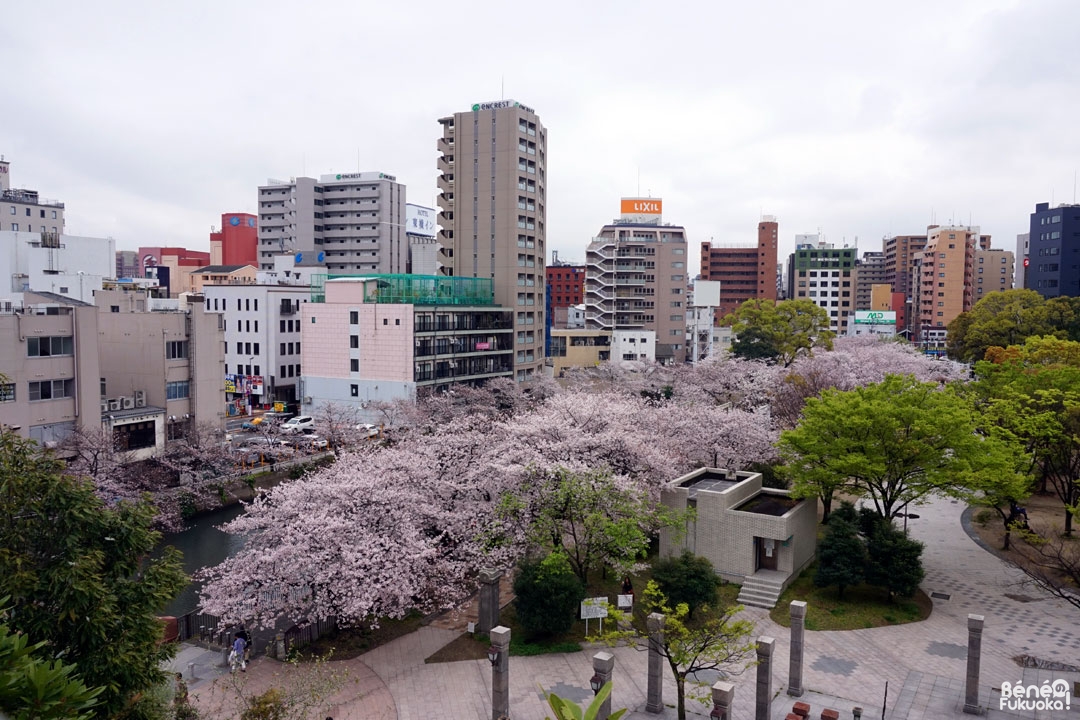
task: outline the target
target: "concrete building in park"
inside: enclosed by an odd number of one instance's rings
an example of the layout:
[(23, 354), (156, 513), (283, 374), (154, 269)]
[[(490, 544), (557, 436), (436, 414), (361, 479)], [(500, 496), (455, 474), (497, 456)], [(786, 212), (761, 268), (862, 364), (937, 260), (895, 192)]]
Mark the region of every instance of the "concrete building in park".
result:
[(420, 390), (446, 390), (455, 384), (477, 385), (496, 377), (514, 378), (514, 354), (529, 343), (523, 325), (515, 325), (514, 310), (496, 305), (492, 279), (486, 278), (403, 275), (376, 275), (365, 277), (328, 279), (323, 287), (313, 287), (312, 302), (300, 305), (301, 335), (305, 359), (300, 389), (303, 413), (312, 414), (328, 401), (354, 405), (369, 422), (379, 420), (372, 403), (414, 398)]
[(763, 487), (761, 474), (703, 467), (668, 483), (661, 490), (661, 503), (677, 512), (696, 507), (696, 513), (679, 534), (668, 527), (660, 531), (660, 555), (665, 558), (675, 556), (686, 550), (709, 559), (716, 571), (724, 580), (743, 585), (738, 602), (759, 607), (773, 607), (782, 591), (813, 559), (816, 549), (817, 527), (817, 499), (813, 498), (799, 500), (792, 498), (789, 491)]
[(64, 202), (42, 198), (37, 190), (12, 187), (11, 163), (0, 154), (0, 230), (12, 232), (20, 232), (56, 235), (65, 234)]
[(687, 238), (685, 228), (662, 223), (662, 200), (658, 198), (622, 198), (620, 218), (602, 228), (588, 246), (586, 254), (586, 281), (585, 286), (586, 328), (597, 330), (652, 331), (656, 336), (655, 361), (664, 364), (684, 362), (686, 357), (687, 269)]
[(406, 188), (392, 175), (381, 172), (326, 173), (318, 178), (298, 177), (285, 181), (271, 179), (258, 188), (259, 270), (272, 270), (274, 256), (282, 254), (325, 255), (326, 266), (331, 273), (347, 274), (364, 273), (404, 273), (407, 268), (409, 247), (406, 235)]
[(525, 335), (513, 358), (515, 379), (521, 383), (542, 372), (545, 350), (546, 161), (548, 148), (546, 131), (535, 111), (515, 100), (472, 104), (471, 109), (441, 118), (442, 134), (437, 142), (438, 162), (439, 214), (442, 273), (446, 275), (487, 279), (493, 283), (495, 304), (514, 311), (516, 331)]
[(705, 242), (701, 243), (700, 276), (703, 281), (720, 281), (720, 298), (715, 315), (718, 320), (735, 311), (744, 302), (749, 299), (777, 300), (778, 248), (778, 223), (774, 216), (764, 215), (758, 223), (756, 244), (751, 245), (744, 243), (721, 243)]
[(1064, 204), (1051, 208), (1049, 203), (1038, 203), (1030, 217), (1028, 240), (1028, 255), (1029, 261), (1024, 274), (1024, 287), (1034, 290), (1047, 299), (1060, 296), (1080, 297), (1080, 265), (1077, 261), (1080, 250), (1080, 204)]

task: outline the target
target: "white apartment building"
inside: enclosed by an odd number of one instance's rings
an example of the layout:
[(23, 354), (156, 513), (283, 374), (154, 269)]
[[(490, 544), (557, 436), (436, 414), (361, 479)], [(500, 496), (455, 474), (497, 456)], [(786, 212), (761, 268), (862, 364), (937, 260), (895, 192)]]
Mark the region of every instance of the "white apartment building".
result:
[[(834, 245), (822, 242), (815, 244), (797, 242), (796, 251), (789, 258), (789, 278), (788, 297), (792, 299), (809, 299), (828, 313), (831, 331), (839, 334), (846, 329), (848, 316), (855, 310), (855, 264), (858, 250), (853, 247), (836, 248)], [(796, 240), (816, 237), (812, 235), (797, 235)]]
[(4, 283), (0, 290), (0, 301), (8, 301), (21, 305), (25, 291), (49, 292), (90, 304), (94, 304), (94, 291), (102, 289), (103, 280), (115, 276), (115, 240), (111, 239), (72, 236), (50, 233), (0, 231), (0, 276)]
[(54, 200), (42, 199), (36, 190), (22, 189), (12, 189), (11, 184), (10, 163), (0, 154), (0, 230), (15, 232), (28, 232), (61, 234), (65, 231), (64, 203)]
[(205, 285), (203, 291), (206, 311), (221, 313), (224, 319), (226, 349), (223, 381), (226, 391), (226, 403), (232, 406), (231, 415), (249, 411), (251, 407), (268, 406), (275, 402), (291, 403), (297, 401), (296, 388), (301, 376), (301, 305), (310, 301), (309, 285), (261, 284), (257, 285)]
[(397, 182), (395, 177), (381, 172), (323, 174), (319, 179), (300, 177), (284, 181), (271, 179), (258, 189), (259, 225), (259, 270), (272, 270), (274, 255), (290, 254), (308, 257), (321, 254), (330, 274), (384, 273), (406, 273), (409, 249), (405, 221), (405, 186)]

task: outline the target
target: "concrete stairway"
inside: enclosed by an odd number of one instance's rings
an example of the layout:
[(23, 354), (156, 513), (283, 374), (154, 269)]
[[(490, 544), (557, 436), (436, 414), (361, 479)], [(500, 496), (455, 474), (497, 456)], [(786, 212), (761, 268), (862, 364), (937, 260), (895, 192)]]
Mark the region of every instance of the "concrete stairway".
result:
[(753, 575), (746, 577), (737, 600), (740, 604), (770, 609), (775, 607), (783, 588), (783, 576), (774, 571), (759, 571)]

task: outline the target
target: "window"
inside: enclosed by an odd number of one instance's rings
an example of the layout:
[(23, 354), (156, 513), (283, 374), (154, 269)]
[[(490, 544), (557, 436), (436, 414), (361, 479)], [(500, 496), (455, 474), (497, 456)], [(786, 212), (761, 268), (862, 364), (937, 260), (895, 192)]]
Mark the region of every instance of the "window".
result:
[(70, 336), (57, 336), (53, 337), (32, 337), (27, 339), (27, 357), (44, 357), (73, 355), (73, 338)]
[(243, 353), (242, 344), (241, 342), (237, 342), (236, 345), (236, 354), (241, 354)]
[(166, 360), (184, 359), (188, 359), (188, 341), (166, 341)]
[(29, 401), (41, 401), (59, 399), (74, 396), (74, 379), (59, 379), (31, 382), (29, 384)]
[(350, 335), (350, 348), (355, 349), (359, 348), (359, 339), (358, 335)]
[[(282, 319), (279, 323), (279, 332), (286, 332), (286, 321)], [(290, 329), (291, 331), (291, 326)]]
[[(256, 355), (262, 354), (260, 352), (260, 343), (256, 342), (255, 344), (254, 342), (254, 349), (253, 354)], [(256, 371), (255, 375), (259, 375), (258, 371)]]
[(2, 383), (0, 386), (0, 403), (7, 402), (14, 402), (16, 398), (15, 383)]
[[(395, 319), (395, 325), (401, 326), (400, 325), (400, 318), (396, 318), (398, 319)], [(1004, 269), (1001, 271), (1004, 272)]]
[(354, 358), (350, 360), (350, 372), (359, 372), (359, 360)]
[(349, 316), (349, 322), (354, 325), (358, 324), (358, 311), (350, 311)]
[(282, 365), (280, 368), (279, 377), (283, 378), (286, 377), (286, 366)]
[(286, 353), (286, 344), (284, 343), (280, 343), (279, 355), (285, 355)]
[(189, 396), (189, 381), (186, 380), (182, 381), (166, 382), (167, 400), (174, 400), (188, 398)]
[(254, 324), (254, 330), (256, 333), (259, 332), (259, 321), (255, 319)]
[(249, 320), (245, 321), (245, 331), (247, 332), (251, 332), (251, 322), (252, 321)]
[(256, 364), (254, 367), (254, 375), (257, 376), (261, 376), (261, 373), (260, 366)]
[(358, 397), (359, 393), (359, 386), (356, 384), (350, 384), (350, 393), (352, 397)]

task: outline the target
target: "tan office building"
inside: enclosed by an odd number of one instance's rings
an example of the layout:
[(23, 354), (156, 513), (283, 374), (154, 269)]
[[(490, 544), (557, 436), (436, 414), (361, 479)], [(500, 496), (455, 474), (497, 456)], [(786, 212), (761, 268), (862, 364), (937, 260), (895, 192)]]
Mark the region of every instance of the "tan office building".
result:
[(37, 190), (11, 188), (10, 162), (0, 156), (0, 229), (18, 232), (33, 232), (44, 233), (55, 236), (65, 233), (64, 203), (54, 200), (41, 198)]
[(701, 243), (700, 272), (701, 280), (720, 281), (719, 303), (715, 315), (718, 320), (737, 310), (742, 303), (749, 299), (777, 300), (777, 280), (778, 224), (775, 217), (767, 215), (762, 217), (757, 227), (757, 244), (753, 246), (742, 243), (736, 245), (714, 244), (710, 241)]
[(957, 226), (933, 226), (928, 229), (928, 237), (913, 278), (917, 301), (915, 317), (923, 340), (936, 339), (954, 318), (973, 307), (975, 296), (976, 250), (990, 250), (990, 235), (981, 235), (979, 227)]
[(534, 110), (512, 100), (474, 104), (471, 110), (439, 119), (444, 133), (438, 141), (440, 232), (439, 236), (441, 272), (448, 275), (492, 279), (496, 304), (514, 310), (515, 345), (514, 364), (516, 381), (525, 381), (542, 371), (545, 341), (546, 131)]
[(616, 331), (625, 330), (651, 330), (656, 336), (655, 360), (660, 363), (682, 363), (686, 360), (687, 306), (687, 240), (685, 228), (662, 223), (662, 200), (658, 198), (623, 198), (621, 218), (603, 227), (586, 249), (586, 328)]
[(0, 380), (0, 425), (15, 429), (21, 436), (31, 438), (46, 446), (53, 446), (75, 428), (94, 429), (101, 421), (99, 401), (99, 362), (97, 348), (97, 309), (92, 305), (54, 293), (26, 291), (21, 304), (6, 303), (0, 306), (0, 369), (5, 377)]

